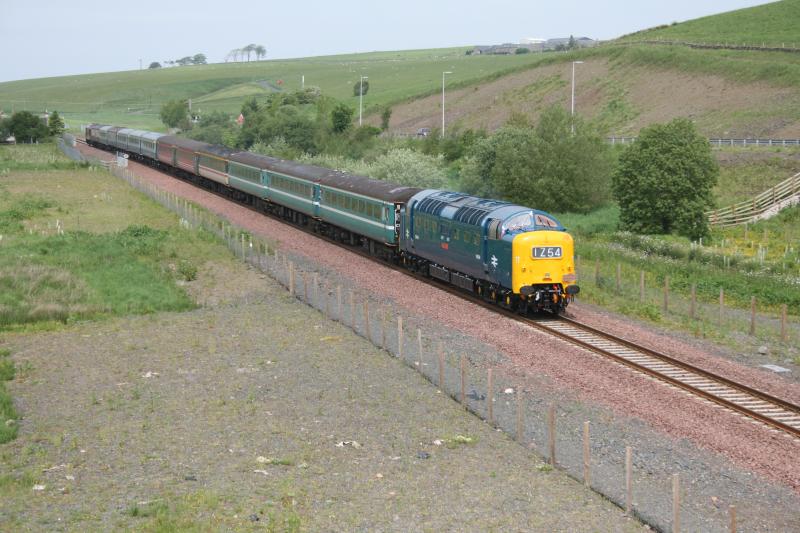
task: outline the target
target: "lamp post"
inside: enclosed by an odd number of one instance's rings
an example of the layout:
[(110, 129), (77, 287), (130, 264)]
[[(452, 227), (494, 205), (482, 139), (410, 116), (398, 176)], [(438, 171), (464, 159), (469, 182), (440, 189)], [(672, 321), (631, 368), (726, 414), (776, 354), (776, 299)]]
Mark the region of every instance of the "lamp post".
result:
[(583, 64), (583, 61), (572, 61), (572, 73), (571, 96), (571, 131), (574, 135), (574, 125), (575, 103), (575, 64)]
[(369, 78), (366, 76), (360, 76), (359, 93), (359, 126), (363, 125), (362, 124), (363, 90), (363, 84), (364, 80)]
[(442, 74), (442, 118), (441, 133), (441, 137), (444, 138), (445, 132), (445, 76), (453, 73), (450, 71), (444, 71)]

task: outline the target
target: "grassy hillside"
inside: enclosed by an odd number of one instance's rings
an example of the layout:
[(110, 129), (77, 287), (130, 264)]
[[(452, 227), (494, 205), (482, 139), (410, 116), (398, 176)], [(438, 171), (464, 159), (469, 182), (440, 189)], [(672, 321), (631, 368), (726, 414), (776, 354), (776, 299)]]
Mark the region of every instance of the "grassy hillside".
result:
[(797, 23), (800, 18), (800, 0), (782, 0), (782, 1), (705, 17), (662, 27), (642, 31), (626, 36), (623, 40), (655, 39), (678, 40), (694, 42), (744, 44), (762, 44), (778, 46), (784, 43), (788, 46), (800, 46), (800, 35), (797, 30)]
[[(723, 137), (760, 136), (778, 138), (800, 138), (800, 55), (777, 52), (748, 52), (725, 50), (699, 50), (682, 47), (637, 45), (617, 46), (610, 45), (566, 54), (543, 54), (539, 62), (526, 69), (460, 89), (452, 88), (448, 91), (447, 120), (452, 126), (498, 128), (514, 113), (525, 114), (535, 121), (542, 110), (551, 105), (569, 106), (572, 60), (584, 61), (576, 70), (576, 110), (583, 116), (598, 120), (606, 127), (609, 134), (634, 135), (644, 126), (678, 117), (690, 117), (704, 134)], [(440, 112), (440, 96), (434, 94), (394, 107), (392, 130), (400, 132), (413, 132), (420, 127), (437, 125)]]
[(357, 98), (353, 96), (353, 87), (361, 75), (369, 77), (370, 89), (363, 102), (367, 109), (438, 90), (441, 86), (442, 71), (453, 71), (448, 77), (448, 86), (471, 83), (536, 64), (543, 56), (530, 54), (510, 56), (465, 56), (465, 48), (444, 49), (340, 55), (300, 59), (218, 64), (49, 78), (0, 83), (0, 110), (25, 109), (36, 111), (57, 109), (70, 122), (111, 122), (156, 129), (162, 127), (157, 115), (162, 102), (176, 98), (192, 98), (194, 110), (207, 111), (215, 110), (238, 111), (245, 96), (263, 95), (276, 90), (295, 90), (301, 87), (301, 77), (305, 76), (305, 86), (317, 86), (327, 95), (358, 105)]

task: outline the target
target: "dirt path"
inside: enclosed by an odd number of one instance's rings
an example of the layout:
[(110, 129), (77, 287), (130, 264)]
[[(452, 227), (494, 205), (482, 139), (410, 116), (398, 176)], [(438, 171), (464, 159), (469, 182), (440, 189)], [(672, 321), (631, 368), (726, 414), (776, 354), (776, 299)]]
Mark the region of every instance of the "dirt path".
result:
[(201, 527), (216, 530), (258, 530), (266, 527), (294, 531), (638, 531), (643, 529), (610, 503), (559, 472), (545, 468), (538, 457), (459, 408), (407, 366), (290, 297), (282, 288), (239, 265), (223, 273), (228, 282), (252, 290), (222, 304), (184, 314), (165, 314), (78, 325), (62, 332), (10, 337), (7, 341), (22, 372), (11, 388), (24, 416), (19, 439), (2, 447), (0, 530), (97, 530)]

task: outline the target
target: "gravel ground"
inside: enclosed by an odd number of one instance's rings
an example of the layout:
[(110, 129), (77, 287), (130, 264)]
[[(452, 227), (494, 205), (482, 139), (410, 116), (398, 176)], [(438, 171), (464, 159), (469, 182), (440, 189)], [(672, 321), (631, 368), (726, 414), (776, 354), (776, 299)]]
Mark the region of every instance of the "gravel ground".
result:
[[(615, 365), (528, 328), (335, 247), (303, 233), (147, 168), (132, 163), (133, 170), (143, 178), (200, 204), (245, 228), (280, 243), (281, 247), (342, 277), (346, 284), (357, 286), (429, 327), (438, 323), (455, 339), (488, 347), (506, 357), (508, 367), (519, 376), (541, 376), (546, 378), (537, 394), (572, 398), (604, 413), (599, 421), (635, 420), (643, 423), (625, 422), (623, 435), (626, 442), (638, 440), (637, 449), (666, 465), (671, 463), (670, 456), (660, 456), (666, 441), (687, 452), (693, 451), (697, 460), (710, 470), (693, 474), (707, 479), (715, 492), (701, 495), (711, 512), (715, 514), (717, 491), (730, 489), (731, 501), (752, 501), (751, 516), (760, 529), (769, 529), (769, 524), (796, 524), (797, 498), (767, 481), (772, 480), (796, 490), (800, 487), (800, 446), (796, 441), (755, 425), (733, 414), (627, 371), (622, 371)], [(739, 365), (697, 349), (687, 350), (685, 342), (668, 335), (654, 339), (652, 332), (632, 327), (626, 337), (645, 345), (656, 339), (660, 348), (702, 365), (726, 368), (735, 378), (745, 380), (775, 394), (791, 398), (798, 398), (798, 386), (775, 376)], [(719, 465), (742, 472), (743, 481), (734, 481)], [(773, 490), (780, 494), (776, 506), (770, 503)], [(619, 328), (627, 327), (622, 319), (615, 319)], [(748, 481), (748, 470), (755, 473)]]
[[(641, 531), (643, 527), (605, 499), (560, 472), (547, 469), (539, 457), (466, 412), (413, 371), (352, 332), (292, 298), (275, 283), (240, 264), (201, 272), (207, 282), (191, 289), (211, 305), (190, 313), (127, 317), (104, 322), (80, 324), (60, 332), (6, 336), (21, 372), (10, 388), (24, 416), (19, 439), (0, 448), (1, 530), (180, 530), (194, 525), (203, 530), (405, 531)], [(459, 444), (457, 436), (473, 441)]]

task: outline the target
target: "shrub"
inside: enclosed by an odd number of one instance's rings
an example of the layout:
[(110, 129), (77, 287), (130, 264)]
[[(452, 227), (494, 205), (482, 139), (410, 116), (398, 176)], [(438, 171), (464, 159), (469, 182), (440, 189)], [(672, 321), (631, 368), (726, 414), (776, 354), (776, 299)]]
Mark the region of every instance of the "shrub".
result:
[(8, 381), (12, 380), (15, 376), (15, 368), (14, 363), (9, 359), (5, 358), (0, 361), (0, 381)]
[(387, 105), (382, 109), (381, 116), (381, 130), (385, 131), (388, 130), (392, 113), (392, 108)]
[(636, 233), (678, 233), (694, 239), (709, 235), (708, 222), (703, 212), (713, 206), (712, 189), (716, 183), (719, 172), (719, 168), (713, 156), (707, 139), (699, 135), (691, 121), (680, 118), (665, 124), (657, 124), (643, 129), (635, 142), (622, 153), (617, 170), (613, 176), (613, 193), (621, 208), (621, 222), (623, 228)]
[(20, 111), (13, 114), (7, 121), (6, 127), (16, 139), (18, 143), (36, 142), (47, 137), (49, 133), (47, 126), (35, 115), (26, 111)]
[(183, 280), (188, 282), (196, 280), (198, 275), (198, 267), (191, 262), (187, 260), (181, 260), (178, 265), (177, 270), (178, 273)]
[(351, 127), (352, 123), (352, 118), (354, 113), (353, 109), (343, 103), (338, 103), (331, 112), (332, 128), (335, 133), (342, 133)]
[(575, 132), (571, 132), (573, 123), (572, 117), (562, 109), (554, 107), (544, 111), (535, 129), (523, 124), (505, 126), (489, 137), (475, 142), (462, 173), (462, 187), (469, 192), (483, 196), (499, 197), (522, 204), (550, 211), (588, 212), (607, 203), (612, 163), (611, 150), (596, 130), (578, 119), (574, 120)]
[(372, 177), (404, 185), (425, 188), (447, 188), (448, 183), (446, 173), (443, 167), (443, 158), (430, 156), (405, 148), (396, 148), (377, 158), (373, 166), (373, 173)]

